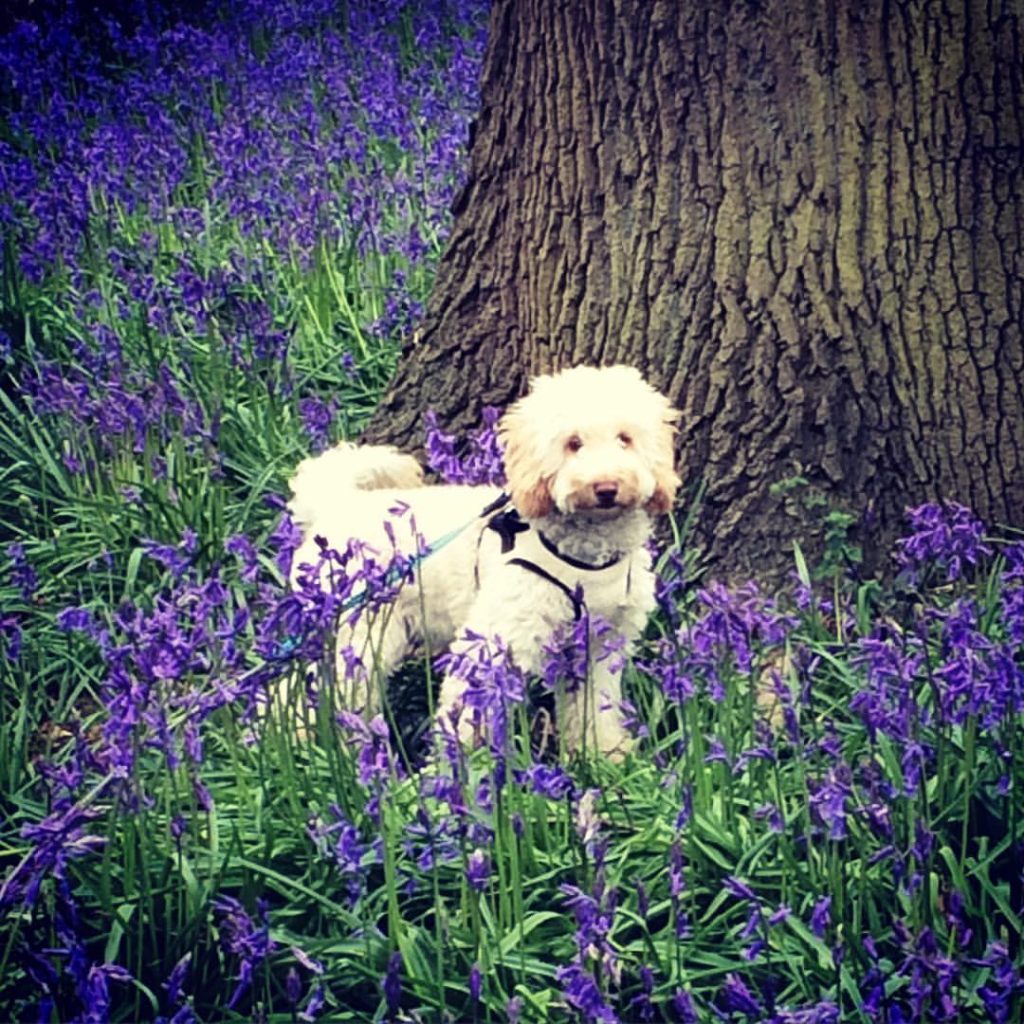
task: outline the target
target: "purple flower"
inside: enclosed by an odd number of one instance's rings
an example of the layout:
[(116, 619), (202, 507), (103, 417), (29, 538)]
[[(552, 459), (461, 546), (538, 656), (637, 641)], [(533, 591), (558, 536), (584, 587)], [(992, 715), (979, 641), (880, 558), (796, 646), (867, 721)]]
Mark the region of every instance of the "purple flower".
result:
[[(306, 828), (320, 855), (333, 861), (346, 888), (348, 904), (353, 908), (364, 893), (367, 871), (364, 865), (370, 852), (367, 846), (362, 840), (359, 830), (347, 818), (339, 806), (332, 803), (330, 810), (335, 820), (328, 824), (314, 818)], [(324, 969), (318, 962), (310, 960), (298, 948), (293, 948), (294, 955), (309, 969), (319, 974)]]
[(337, 713), (338, 723), (345, 732), (357, 755), (358, 779), (361, 784), (379, 789), (388, 783), (393, 772), (400, 777), (402, 773), (401, 765), (397, 760), (391, 747), (389, 728), (382, 715), (377, 715), (368, 723), (359, 715), (344, 710)]
[(513, 773), (515, 779), (518, 783), (528, 785), (533, 793), (555, 800), (561, 800), (575, 791), (575, 784), (572, 778), (561, 766), (534, 763), (526, 770), (515, 769)]
[(577, 1011), (581, 1020), (587, 1024), (618, 1024), (619, 1019), (605, 1000), (594, 979), (589, 972), (577, 963), (559, 967), (555, 973), (556, 980), (561, 985), (566, 1002)]
[(916, 638), (903, 636), (887, 631), (860, 640), (853, 664), (865, 667), (867, 682), (852, 698), (849, 705), (863, 720), (870, 738), (875, 741), (879, 733), (902, 741), (913, 735), (919, 717), (914, 687), (926, 659)]
[(425, 444), (428, 466), (440, 475), (445, 482), (456, 484), (500, 485), (504, 483), (503, 457), (497, 439), (496, 424), (501, 411), (493, 407), (485, 407), (482, 413), (483, 423), (478, 432), (471, 436), (466, 453), (460, 457), (455, 437), (442, 431), (438, 425), (436, 413), (429, 409), (424, 418), (427, 426)]
[(6, 552), (11, 562), (11, 582), (18, 588), (23, 600), (27, 602), (31, 602), (38, 586), (38, 575), (28, 561), (23, 543), (8, 544)]
[(640, 879), (636, 879), (634, 883), (637, 895), (637, 913), (641, 920), (646, 920), (649, 914), (650, 905), (648, 892), (646, 887)]
[(662, 554), (656, 550), (652, 551), (655, 563), (659, 566), (656, 582), (655, 596), (660, 610), (673, 630), (677, 630), (681, 624), (681, 607), (687, 587), (691, 582), (691, 570), (684, 553), (673, 548)]
[(985, 955), (978, 963), (991, 971), (988, 981), (978, 989), (978, 995), (982, 1001), (990, 1020), (998, 1024), (1009, 1024), (1014, 998), (1024, 992), (1024, 972), (1019, 965), (1015, 965), (1005, 945), (999, 942), (992, 942), (987, 949)]
[(727, 876), (723, 882), (724, 889), (731, 894), (739, 899), (757, 902), (759, 898), (754, 891), (747, 885), (739, 879), (732, 876)]
[(169, 545), (145, 538), (142, 542), (142, 548), (150, 557), (164, 565), (170, 572), (174, 580), (181, 580), (187, 570), (192, 563), (197, 547), (197, 535), (187, 527), (178, 545)]
[(242, 570), (241, 577), (244, 582), (254, 583), (258, 575), (258, 556), (255, 547), (250, 539), (242, 534), (234, 534), (225, 541), (225, 549), (228, 553), (236, 555), (242, 564)]
[(80, 1019), (86, 1024), (103, 1024), (111, 1019), (111, 1008), (108, 985), (109, 980), (125, 983), (132, 981), (132, 975), (123, 967), (110, 963), (90, 965), (85, 983), (79, 986), (79, 996), (86, 1010)]
[(913, 584), (920, 582), (931, 566), (943, 571), (945, 582), (956, 580), (963, 575), (965, 564), (976, 566), (981, 557), (991, 555), (991, 550), (983, 541), (985, 526), (967, 507), (951, 501), (940, 503), (927, 503), (906, 511), (912, 533), (897, 542), (896, 560)]
[(639, 970), (641, 989), (630, 1001), (631, 1017), (642, 1022), (652, 1021), (656, 1019), (656, 1010), (652, 998), (654, 987), (654, 973), (648, 966), (641, 966)]
[(850, 770), (844, 763), (828, 768), (824, 779), (817, 780), (809, 778), (807, 782), (810, 795), (810, 807), (812, 820), (828, 829), (828, 838), (835, 840), (845, 839), (847, 832), (847, 801), (852, 798), (853, 790)]
[(315, 454), (324, 451), (330, 443), (330, 430), (337, 412), (336, 400), (332, 399), (326, 402), (315, 396), (311, 396), (302, 400), (299, 404), (299, 409), (304, 429), (310, 439), (312, 450)]
[(21, 836), (31, 844), (29, 852), (6, 877), (0, 887), (0, 908), (8, 908), (17, 900), (27, 907), (35, 906), (42, 881), (49, 875), (61, 880), (65, 878), (71, 860), (96, 853), (107, 841), (106, 837), (88, 834), (85, 827), (103, 812), (94, 808), (72, 804), (65, 798), (59, 798), (49, 815), (37, 823), (23, 826)]
[(321, 982), (314, 986), (306, 1005), (298, 1016), (300, 1020), (307, 1022), (312, 1022), (323, 1007), (326, 1001), (326, 991), (325, 987)]
[(275, 563), (283, 576), (289, 576), (292, 568), (292, 561), (295, 553), (303, 542), (303, 534), (301, 529), (294, 523), (289, 512), (285, 511), (281, 516), (274, 530), (268, 538), (268, 543), (275, 552)]
[(670, 847), (669, 890), (674, 904), (677, 897), (686, 889), (685, 870), (685, 862), (681, 845), (678, 840), (674, 840)]
[[(576, 956), (570, 965), (559, 969), (556, 976), (563, 984), (567, 1000), (578, 1009), (585, 1019), (601, 1020), (610, 1018), (600, 1016), (604, 1011), (611, 1012), (601, 1001), (593, 1003), (593, 997), (600, 994), (590, 970), (595, 966), (598, 978), (605, 978), (619, 984), (619, 960), (609, 940), (617, 902), (616, 890), (606, 888), (604, 877), (604, 848), (597, 845), (593, 851), (596, 868), (592, 891), (586, 892), (571, 884), (561, 884), (560, 889), (565, 896), (567, 905), (573, 912), (577, 927), (575, 935)], [(584, 983), (583, 977), (590, 979), (590, 987)]]
[(703, 664), (721, 666), (733, 661), (740, 672), (751, 672), (756, 651), (783, 643), (795, 620), (778, 611), (774, 601), (764, 596), (753, 581), (740, 587), (732, 590), (719, 583), (712, 583), (698, 593), (698, 599), (706, 609), (689, 630), (688, 639), (694, 653)]
[(581, 688), (588, 677), (592, 635), (589, 615), (584, 614), (576, 622), (559, 624), (550, 637), (542, 646), (543, 658), (541, 676), (545, 686), (549, 691), (557, 693), (573, 693)]
[(667, 699), (673, 703), (684, 704), (696, 695), (700, 676), (699, 668), (694, 660), (681, 653), (675, 642), (669, 639), (661, 639), (658, 644), (656, 658), (641, 663), (640, 667), (653, 678), (658, 680)]
[(822, 938), (830, 923), (830, 909), (832, 900), (831, 896), (824, 896), (817, 901), (812, 910), (810, 921), (810, 927), (812, 931), (818, 938)]
[(1003, 554), (1008, 567), (1001, 573), (1000, 582), (1001, 616), (1007, 630), (1011, 645), (1019, 651), (1024, 645), (1024, 540), (1004, 547)]
[(20, 617), (14, 614), (0, 614), (0, 638), (3, 642), (5, 656), (8, 661), (12, 662), (17, 661), (22, 647), (22, 633)]
[(179, 959), (162, 985), (167, 992), (168, 1001), (172, 1006), (176, 1006), (183, 1000), (182, 986), (191, 963), (192, 953), (188, 952)]
[(507, 646), (499, 637), (487, 638), (467, 632), (452, 648), (450, 652), (440, 657), (437, 663), (439, 670), (460, 680), (465, 684), (462, 699), (461, 715), (467, 715), (479, 734), (485, 737), (493, 753), (500, 758), (504, 756), (508, 737), (508, 725), (512, 705), (524, 703), (526, 693), (524, 675), (513, 663)]
[(293, 945), (290, 950), (295, 959), (306, 969), (317, 976), (323, 975), (325, 969), (323, 963), (310, 956), (303, 950), (299, 947)]
[(388, 1018), (393, 1020), (399, 1012), (402, 989), (401, 980), (402, 958), (401, 953), (396, 951), (391, 954), (388, 961), (386, 972), (381, 984), (386, 1003)]
[(761, 1005), (738, 975), (729, 973), (719, 992), (717, 998), (718, 1005), (727, 1013), (742, 1013), (752, 1018), (761, 1019), (762, 1013)]
[(285, 980), (285, 992), (288, 1000), (292, 1007), (297, 1006), (302, 994), (302, 984), (298, 972), (293, 966), (289, 968)]
[(699, 1017), (691, 994), (683, 989), (677, 988), (673, 996), (672, 1007), (680, 1024), (699, 1024)]
[(761, 820), (767, 820), (770, 831), (777, 834), (782, 834), (785, 830), (785, 821), (779, 808), (775, 804), (767, 803), (754, 808), (754, 818)]
[(839, 1007), (826, 999), (817, 1003), (794, 1009), (779, 1009), (771, 1019), (772, 1024), (840, 1024), (841, 1019)]
[(63, 609), (58, 613), (56, 622), (59, 629), (65, 632), (80, 631), (92, 634), (94, 625), (92, 614), (87, 608), (73, 607), (68, 607)]
[(984, 729), (994, 730), (1002, 721), (1024, 709), (1024, 679), (1008, 646), (991, 641), (981, 627), (981, 614), (974, 601), (964, 599), (955, 602), (941, 616), (940, 636), (942, 661), (934, 671), (933, 684), (939, 721), (964, 724), (970, 715), (978, 716)]
[(730, 763), (730, 757), (723, 741), (719, 738), (715, 736), (706, 736), (707, 752), (704, 757), (704, 763), (709, 764), (716, 762), (721, 762), (727, 765)]
[(490, 860), (482, 849), (476, 849), (470, 855), (467, 861), (465, 875), (471, 889), (481, 893), (486, 889), (491, 871)]
[(221, 944), (226, 953), (238, 957), (238, 973), (237, 984), (227, 1005), (234, 1008), (250, 985), (256, 968), (274, 950), (276, 943), (269, 937), (268, 908), (264, 901), (258, 899), (257, 904), (260, 923), (255, 923), (238, 900), (229, 896), (221, 896), (213, 901), (213, 907), (221, 915), (219, 926)]

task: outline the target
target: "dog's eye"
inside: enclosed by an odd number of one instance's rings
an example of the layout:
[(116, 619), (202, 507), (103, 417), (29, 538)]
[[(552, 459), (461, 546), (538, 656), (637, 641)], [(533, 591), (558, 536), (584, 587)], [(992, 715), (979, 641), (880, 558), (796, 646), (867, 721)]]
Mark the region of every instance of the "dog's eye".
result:
[(572, 453), (578, 452), (583, 446), (583, 440), (577, 435), (572, 435), (566, 442), (565, 446), (566, 450)]
[(618, 435), (618, 441), (624, 448), (628, 448), (632, 446), (633, 442), (631, 435), (626, 432), (620, 432)]

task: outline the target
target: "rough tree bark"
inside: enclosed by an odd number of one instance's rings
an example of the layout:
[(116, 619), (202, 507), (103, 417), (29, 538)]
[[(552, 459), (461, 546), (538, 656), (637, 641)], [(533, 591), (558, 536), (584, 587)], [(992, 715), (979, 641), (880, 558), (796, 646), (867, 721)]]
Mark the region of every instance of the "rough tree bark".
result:
[(457, 201), (455, 223), (422, 327), (410, 344), (366, 436), (415, 448), (422, 443), (421, 412), (430, 407), (458, 431), (477, 424), (482, 406), (507, 404), (533, 373), (582, 362), (635, 364), (674, 397), (683, 414), (679, 442), (681, 476), (707, 487), (698, 518), (701, 539), (722, 571), (772, 574), (791, 562), (790, 539), (808, 531), (805, 504), (771, 485), (801, 475), (831, 503), (866, 516), (872, 535), (888, 543), (908, 504), (936, 497), (960, 499), (992, 523), (1024, 520), (1024, 250), (1024, 7), (1019, 0), (741, 0), (711, 4), (693, 0), (495, 0), (468, 183)]

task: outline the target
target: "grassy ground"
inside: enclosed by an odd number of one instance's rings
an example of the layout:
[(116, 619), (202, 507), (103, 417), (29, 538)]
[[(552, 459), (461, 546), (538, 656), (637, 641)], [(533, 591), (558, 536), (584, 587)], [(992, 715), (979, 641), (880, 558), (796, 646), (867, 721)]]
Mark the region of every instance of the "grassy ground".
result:
[[(479, 653), (488, 714), (512, 721), (506, 740), (467, 757), (449, 748), (423, 761), (430, 664), (411, 667), (386, 715), (368, 722), (340, 712), (329, 684), (311, 694), (300, 669), (323, 651), (340, 610), (337, 598), (284, 590), (295, 533), (281, 509), (287, 475), (301, 457), (357, 430), (373, 407), (429, 287), (459, 175), (483, 42), (483, 3), (262, 3), (146, 6), (119, 21), (54, 6), (0, 38), (0, 222), (3, 226), (0, 510), (6, 566), (0, 586), (0, 1018), (49, 1020), (451, 1020), (1014, 1021), (1022, 1015), (1021, 715), (1024, 704), (1024, 546), (989, 534), (964, 508), (928, 505), (910, 516), (893, 587), (862, 579), (839, 531), (827, 563), (809, 568), (796, 556), (793, 588), (776, 596), (699, 579), (681, 547), (661, 553), (661, 610), (627, 676), (640, 748), (626, 764), (561, 759), (530, 724), (550, 698), (542, 681), (521, 680), (494, 643)], [(579, 634), (553, 645), (547, 690), (571, 684)], [(308, 724), (302, 738), (270, 696), (284, 686)], [(486, 472), (486, 431), (467, 467)], [(430, 444), (449, 473), (459, 468), (435, 435)], [(388, 615), (384, 597), (363, 614)]]

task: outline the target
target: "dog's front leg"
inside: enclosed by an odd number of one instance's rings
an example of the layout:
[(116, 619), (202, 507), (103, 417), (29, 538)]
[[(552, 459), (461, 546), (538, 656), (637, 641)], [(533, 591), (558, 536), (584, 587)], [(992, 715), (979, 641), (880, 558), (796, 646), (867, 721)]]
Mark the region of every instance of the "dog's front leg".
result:
[(405, 602), (400, 598), (395, 604), (379, 611), (360, 616), (355, 622), (339, 628), (336, 641), (335, 682), (338, 705), (344, 710), (371, 715), (379, 713), (383, 705), (389, 679), (401, 663), (415, 648), (418, 635), (415, 619), (409, 612)]
[(599, 753), (614, 761), (620, 761), (631, 752), (636, 742), (625, 726), (622, 709), (621, 672), (610, 669), (605, 661), (592, 662), (588, 680), (575, 690), (566, 694), (560, 734), (563, 750), (572, 753), (589, 751)]
[[(463, 749), (471, 749), (475, 744), (475, 739), (480, 731), (475, 723), (473, 709), (465, 705), (467, 683), (462, 679), (448, 672), (443, 679), (440, 690), (436, 715), (437, 724), (440, 731), (447, 734), (455, 733)], [(456, 653), (457, 643), (452, 645), (452, 652)]]

